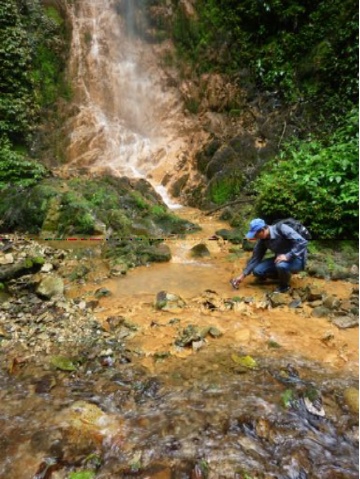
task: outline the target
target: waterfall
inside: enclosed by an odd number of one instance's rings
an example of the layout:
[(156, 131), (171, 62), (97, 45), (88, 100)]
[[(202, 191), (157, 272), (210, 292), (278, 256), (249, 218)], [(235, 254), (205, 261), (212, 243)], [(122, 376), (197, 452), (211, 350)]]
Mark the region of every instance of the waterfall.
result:
[[(134, 34), (134, 8), (132, 0), (121, 3), (110, 0), (82, 0), (68, 6), (73, 28), (70, 62), (70, 75), (73, 80), (74, 108), (75, 113), (69, 122), (69, 144), (67, 155), (71, 168), (85, 167), (92, 171), (109, 170), (113, 175), (147, 178), (171, 206), (171, 202), (161, 186), (161, 180), (165, 173), (172, 170), (186, 146), (186, 137), (181, 138), (178, 132), (179, 128), (186, 121), (180, 96), (176, 89), (167, 87), (164, 74), (158, 63), (158, 56), (155, 49)], [(119, 4), (124, 6), (125, 16), (119, 13)]]

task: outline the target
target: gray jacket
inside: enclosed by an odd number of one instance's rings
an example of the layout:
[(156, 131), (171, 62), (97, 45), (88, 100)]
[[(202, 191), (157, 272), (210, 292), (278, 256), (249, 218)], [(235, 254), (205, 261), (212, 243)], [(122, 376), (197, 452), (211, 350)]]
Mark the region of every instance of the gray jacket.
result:
[(270, 236), (268, 239), (258, 240), (253, 251), (253, 254), (242, 273), (248, 276), (252, 271), (262, 260), (268, 248), (269, 249), (274, 252), (276, 257), (277, 256), (284, 253), (287, 257), (288, 261), (298, 258), (303, 259), (303, 267), (305, 267), (307, 256), (307, 247), (308, 241), (301, 236), (293, 228), (283, 223), (280, 227), (272, 226), (268, 226), (270, 231)]

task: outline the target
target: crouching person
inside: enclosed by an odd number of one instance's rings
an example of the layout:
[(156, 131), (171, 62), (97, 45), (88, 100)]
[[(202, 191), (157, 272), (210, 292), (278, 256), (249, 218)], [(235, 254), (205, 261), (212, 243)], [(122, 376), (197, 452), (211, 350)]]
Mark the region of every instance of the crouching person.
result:
[[(305, 269), (307, 254), (307, 247), (308, 241), (292, 228), (286, 224), (271, 225), (267, 225), (264, 220), (258, 218), (251, 221), (249, 231), (246, 235), (246, 239), (254, 239), (258, 240), (253, 251), (252, 256), (241, 274), (230, 281), (232, 286), (237, 290), (240, 283), (251, 273), (258, 278), (259, 282), (265, 281), (269, 278), (274, 279), (278, 279), (279, 284), (275, 292), (280, 293), (287, 293), (290, 289), (290, 282), (292, 273), (296, 273)], [(272, 251), (276, 256), (263, 260), (265, 254), (268, 249)]]

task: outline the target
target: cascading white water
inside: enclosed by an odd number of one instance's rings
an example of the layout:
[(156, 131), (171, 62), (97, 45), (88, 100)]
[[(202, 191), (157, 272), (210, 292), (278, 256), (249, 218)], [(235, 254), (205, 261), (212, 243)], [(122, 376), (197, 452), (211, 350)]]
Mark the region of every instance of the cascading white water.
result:
[(76, 113), (69, 124), (70, 140), (68, 155), (71, 167), (86, 167), (92, 170), (110, 169), (113, 174), (134, 177), (147, 177), (168, 205), (173, 205), (160, 182), (165, 172), (174, 168), (175, 164), (186, 147), (186, 136), (179, 137), (179, 125), (183, 127), (187, 120), (183, 113), (183, 105), (176, 89), (164, 87), (164, 75), (158, 64), (158, 60), (152, 46), (131, 34), (131, 26), (127, 28), (126, 19), (119, 15), (112, 0), (81, 0), (69, 7), (73, 25), (70, 70), (70, 74), (74, 81), (74, 102), (77, 108)]

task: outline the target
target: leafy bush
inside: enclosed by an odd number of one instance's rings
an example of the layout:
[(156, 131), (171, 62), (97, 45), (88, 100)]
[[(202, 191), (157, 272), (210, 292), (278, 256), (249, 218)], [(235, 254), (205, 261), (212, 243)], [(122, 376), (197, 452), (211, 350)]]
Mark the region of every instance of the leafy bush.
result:
[(39, 124), (41, 108), (50, 106), (56, 99), (58, 92), (64, 90), (62, 74), (65, 62), (66, 50), (64, 41), (65, 35), (65, 28), (58, 12), (53, 8), (48, 8), (48, 15), (39, 0), (0, 0), (0, 136), (5, 134), (15, 146), (20, 145), (28, 146), (37, 124)]
[(228, 0), (204, 0), (194, 3), (198, 14), (191, 17), (185, 14), (183, 6), (180, 2), (173, 0), (176, 14), (172, 32), (179, 54), (193, 63), (194, 69), (199, 74), (205, 71), (217, 71), (238, 75), (241, 70), (249, 68), (259, 87), (275, 93), (290, 102), (303, 102), (307, 108), (314, 102), (317, 117), (320, 105), (328, 111), (345, 113), (349, 108), (349, 103), (357, 102), (358, 88), (358, 11), (356, 3), (351, 0), (321, 0), (317, 2), (294, 0), (244, 0), (240, 1)]
[(257, 212), (269, 221), (282, 217), (293, 216), (304, 222), (316, 237), (324, 239), (337, 238), (349, 239), (358, 237), (358, 178), (359, 174), (358, 153), (358, 112), (353, 111), (347, 118), (345, 124), (334, 133), (328, 141), (313, 140), (306, 142), (295, 142), (289, 145), (279, 157), (269, 165), (267, 171), (263, 173), (256, 183), (255, 187), (258, 193), (256, 205)]
[(10, 184), (14, 186), (28, 187), (35, 184), (43, 177), (44, 177), (47, 171), (44, 166), (37, 162), (28, 160), (20, 153), (13, 150), (10, 141), (4, 137), (0, 139), (0, 190)]

